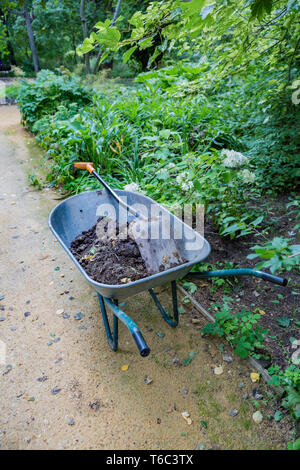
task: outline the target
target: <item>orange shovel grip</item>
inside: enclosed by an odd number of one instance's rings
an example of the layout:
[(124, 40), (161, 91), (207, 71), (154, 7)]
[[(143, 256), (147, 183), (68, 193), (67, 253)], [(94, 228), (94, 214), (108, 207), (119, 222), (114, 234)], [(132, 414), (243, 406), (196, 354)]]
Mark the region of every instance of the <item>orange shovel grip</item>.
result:
[(80, 169), (84, 170), (88, 170), (91, 174), (95, 170), (92, 162), (76, 162), (75, 164), (74, 162), (74, 167)]

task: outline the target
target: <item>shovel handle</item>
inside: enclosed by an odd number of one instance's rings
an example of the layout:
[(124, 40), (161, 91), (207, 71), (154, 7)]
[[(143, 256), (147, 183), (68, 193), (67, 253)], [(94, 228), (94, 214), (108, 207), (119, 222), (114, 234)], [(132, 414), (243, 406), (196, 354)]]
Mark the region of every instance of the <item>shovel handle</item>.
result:
[(141, 217), (142, 219), (146, 219), (145, 218), (129, 206), (123, 201), (122, 201), (116, 193), (101, 177), (95, 170), (92, 162), (77, 162), (73, 164), (73, 166), (78, 169), (87, 170), (102, 184), (114, 199), (129, 212), (137, 218), (137, 217)]
[(90, 171), (88, 172), (91, 173), (95, 170), (92, 162), (77, 162), (73, 164), (74, 167), (78, 169)]

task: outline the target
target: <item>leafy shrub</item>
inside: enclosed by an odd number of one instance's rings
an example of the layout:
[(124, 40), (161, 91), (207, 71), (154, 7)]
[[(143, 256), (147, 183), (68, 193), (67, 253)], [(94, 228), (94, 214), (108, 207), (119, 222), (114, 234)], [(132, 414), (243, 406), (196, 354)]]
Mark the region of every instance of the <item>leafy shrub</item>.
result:
[(58, 75), (48, 70), (43, 70), (37, 75), (37, 79), (33, 82), (28, 82), (22, 81), (17, 100), (22, 116), (23, 122), (31, 131), (36, 121), (47, 115), (51, 115), (55, 113), (60, 105), (67, 107), (74, 103), (77, 110), (91, 103), (91, 95), (89, 91), (80, 84), (78, 80), (65, 74), (63, 75)]
[(221, 310), (215, 314), (215, 321), (213, 324), (209, 323), (201, 330), (204, 335), (216, 335), (220, 337), (225, 336), (226, 340), (231, 344), (234, 349), (234, 353), (243, 358), (245, 358), (254, 353), (258, 349), (262, 349), (264, 337), (267, 333), (267, 329), (263, 329), (257, 324), (261, 315), (243, 310), (239, 313), (235, 314), (231, 312), (231, 309), (226, 302)]
[(254, 259), (258, 257), (263, 258), (265, 261), (258, 262), (257, 269), (265, 268), (269, 268), (271, 272), (286, 270), (289, 271), (293, 268), (299, 266), (300, 260), (300, 245), (291, 245), (291, 240), (288, 238), (280, 237), (276, 237), (271, 241), (267, 242), (261, 246), (257, 245), (251, 248), (255, 253), (247, 256), (248, 259)]
[(280, 367), (276, 365), (272, 365), (268, 370), (268, 371), (271, 376), (270, 385), (280, 386), (284, 388), (285, 392), (282, 402), (282, 406), (289, 410), (296, 419), (300, 419), (300, 368), (293, 364), (284, 371), (280, 370)]

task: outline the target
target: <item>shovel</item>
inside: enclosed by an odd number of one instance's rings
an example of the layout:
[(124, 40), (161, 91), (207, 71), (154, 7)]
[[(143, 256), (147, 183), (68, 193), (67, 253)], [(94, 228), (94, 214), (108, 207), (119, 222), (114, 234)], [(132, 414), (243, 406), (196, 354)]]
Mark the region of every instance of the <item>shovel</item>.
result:
[(149, 218), (137, 212), (131, 207), (126, 204), (110, 187), (100, 176), (95, 170), (92, 162), (76, 162), (73, 166), (78, 169), (88, 170), (105, 188), (114, 199), (132, 215), (134, 216), (134, 220), (129, 224), (128, 231), (129, 235), (134, 239), (140, 251), (141, 256), (144, 261), (149, 274), (153, 274), (184, 263), (184, 261), (178, 251), (174, 239), (152, 238), (150, 234), (160, 234), (165, 223), (169, 222), (168, 220), (164, 221), (164, 217), (162, 215), (155, 217)]

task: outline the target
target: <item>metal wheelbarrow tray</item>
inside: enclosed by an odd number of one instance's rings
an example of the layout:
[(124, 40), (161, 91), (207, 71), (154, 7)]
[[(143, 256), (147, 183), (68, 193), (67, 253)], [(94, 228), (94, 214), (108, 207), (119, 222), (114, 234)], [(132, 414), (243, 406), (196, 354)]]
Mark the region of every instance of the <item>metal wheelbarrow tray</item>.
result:
[[(186, 261), (185, 263), (158, 273), (123, 285), (110, 285), (97, 282), (87, 274), (70, 250), (71, 242), (84, 231), (88, 230), (98, 222), (97, 207), (107, 204), (113, 205), (118, 219), (119, 209), (117, 202), (112, 198), (106, 190), (97, 190), (82, 193), (68, 198), (56, 206), (51, 212), (49, 218), (49, 226), (52, 232), (87, 281), (97, 291), (108, 341), (111, 348), (116, 351), (118, 347), (118, 320), (122, 321), (127, 327), (132, 335), (142, 356), (149, 356), (150, 350), (135, 322), (118, 307), (118, 300), (134, 295), (144, 290), (148, 290), (163, 318), (169, 325), (175, 327), (178, 323), (178, 308), (177, 301), (176, 280), (189, 276), (202, 278), (232, 276), (250, 275), (263, 278), (281, 285), (286, 285), (285, 279), (262, 272), (249, 269), (239, 269), (203, 272), (197, 273), (189, 273), (193, 266), (203, 261), (210, 253), (211, 249), (209, 243), (198, 233), (164, 208), (156, 203), (151, 199), (143, 195), (126, 191), (115, 190), (120, 197), (126, 196), (129, 205), (142, 204), (149, 210), (152, 204), (156, 205), (162, 213), (167, 214), (170, 218), (171, 231), (176, 224), (182, 227), (183, 236), (176, 241), (178, 250)], [(173, 308), (173, 316), (172, 319), (162, 306), (153, 290), (153, 288), (171, 281)], [(106, 304), (113, 312), (113, 331), (111, 331), (106, 311)]]

